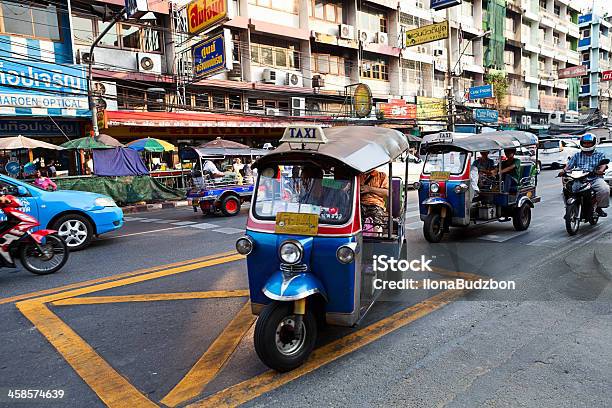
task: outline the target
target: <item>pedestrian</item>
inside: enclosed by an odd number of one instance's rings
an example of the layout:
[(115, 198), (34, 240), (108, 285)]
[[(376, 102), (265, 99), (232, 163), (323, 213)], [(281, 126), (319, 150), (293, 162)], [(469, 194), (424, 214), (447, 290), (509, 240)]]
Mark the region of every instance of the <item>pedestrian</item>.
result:
[(57, 170), (55, 165), (55, 161), (52, 159), (51, 158), (47, 167), (47, 173), (49, 177), (53, 178), (57, 176)]
[(57, 186), (51, 179), (46, 176), (46, 172), (44, 175), (41, 171), (42, 170), (37, 170), (35, 174), (35, 178), (34, 185), (44, 190), (49, 190), (53, 191), (57, 190)]

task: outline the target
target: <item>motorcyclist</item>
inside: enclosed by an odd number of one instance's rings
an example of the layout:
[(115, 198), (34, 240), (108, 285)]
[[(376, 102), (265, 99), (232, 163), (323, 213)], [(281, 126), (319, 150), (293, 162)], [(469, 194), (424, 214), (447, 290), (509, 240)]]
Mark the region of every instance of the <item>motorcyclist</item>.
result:
[(580, 142), (581, 151), (573, 155), (569, 160), (565, 168), (559, 174), (561, 177), (574, 168), (593, 173), (595, 177), (591, 184), (596, 196), (597, 206), (597, 214), (601, 217), (606, 217), (607, 215), (602, 208), (607, 208), (609, 204), (610, 188), (603, 178), (607, 165), (599, 165), (599, 163), (607, 157), (601, 152), (595, 150), (596, 140), (595, 134), (587, 133), (581, 137)]

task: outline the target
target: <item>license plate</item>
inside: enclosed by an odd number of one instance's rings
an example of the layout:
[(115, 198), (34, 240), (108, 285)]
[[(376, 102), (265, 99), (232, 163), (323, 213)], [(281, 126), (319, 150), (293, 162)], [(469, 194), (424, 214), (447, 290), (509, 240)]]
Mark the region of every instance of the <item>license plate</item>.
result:
[(438, 171), (432, 171), (430, 175), (430, 180), (435, 181), (444, 181), (448, 180), (450, 176), (450, 172)]
[(286, 234), (304, 235), (313, 236), (317, 235), (319, 216), (318, 214), (299, 213), (283, 212), (278, 212), (276, 216), (275, 233)]

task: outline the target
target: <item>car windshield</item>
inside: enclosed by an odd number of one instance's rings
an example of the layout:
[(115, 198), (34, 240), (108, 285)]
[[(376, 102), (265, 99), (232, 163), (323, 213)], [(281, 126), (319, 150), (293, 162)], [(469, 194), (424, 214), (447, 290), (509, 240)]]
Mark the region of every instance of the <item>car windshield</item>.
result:
[(295, 165), (293, 166), (279, 166), (264, 168), (260, 173), (255, 197), (254, 214), (257, 218), (266, 219), (275, 219), (277, 213), (284, 212), (319, 214), (319, 222), (329, 224), (344, 224), (349, 218), (352, 210), (351, 206), (353, 185), (352, 178), (347, 175), (322, 174), (321, 167)]
[(439, 171), (448, 172), (451, 174), (462, 174), (467, 156), (466, 152), (460, 151), (447, 151), (445, 152), (432, 152), (428, 154), (426, 160), (423, 171), (424, 173), (428, 174), (434, 171)]

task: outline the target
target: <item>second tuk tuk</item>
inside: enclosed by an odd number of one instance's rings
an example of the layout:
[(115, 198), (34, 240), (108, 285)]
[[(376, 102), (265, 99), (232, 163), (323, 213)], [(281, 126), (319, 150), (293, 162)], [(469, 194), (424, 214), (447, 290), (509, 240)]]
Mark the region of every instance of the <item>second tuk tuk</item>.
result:
[[(515, 229), (521, 231), (528, 229), (531, 221), (531, 210), (540, 199), (536, 192), (537, 184), (537, 137), (527, 132), (515, 131), (503, 131), (466, 135), (443, 132), (423, 138), (422, 151), (426, 151), (426, 159), (420, 179), (416, 186), (419, 192), (419, 209), (425, 238), (432, 243), (440, 242), (450, 227), (460, 227), (497, 221), (512, 221)], [(515, 152), (515, 157), (510, 164), (514, 163), (512, 174), (503, 174), (504, 152)], [(489, 169), (485, 170), (475, 164), (479, 154), (487, 156), (487, 163), (491, 164)], [(489, 154), (497, 160), (489, 158)]]
[[(391, 163), (410, 147), (404, 134), (392, 129), (364, 126), (337, 127), (324, 130), (315, 126), (286, 129), (281, 146), (255, 163), (259, 173), (247, 224), (246, 235), (236, 241), (237, 252), (247, 256), (248, 277), (252, 312), (259, 315), (254, 334), (255, 350), (262, 361), (268, 366), (279, 371), (288, 371), (302, 364), (314, 348), (320, 325), (326, 322), (333, 325), (352, 326), (360, 321), (381, 293), (374, 283), (376, 279), (385, 279), (384, 272), (376, 272), (373, 266), (373, 255), (385, 255), (398, 259), (405, 244), (404, 232), (407, 182), (393, 176)], [(371, 172), (384, 164), (388, 170), (388, 189), (382, 189), (385, 204), (380, 219), (362, 218), (360, 190), (364, 175), (381, 174)]]

